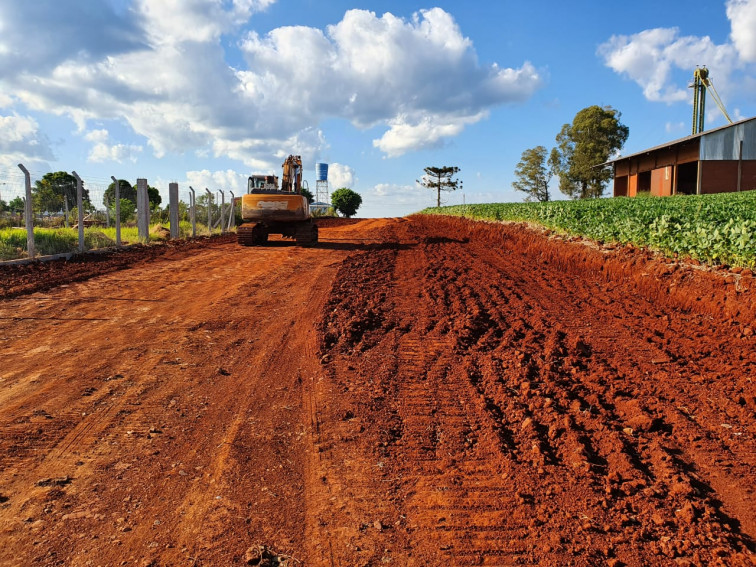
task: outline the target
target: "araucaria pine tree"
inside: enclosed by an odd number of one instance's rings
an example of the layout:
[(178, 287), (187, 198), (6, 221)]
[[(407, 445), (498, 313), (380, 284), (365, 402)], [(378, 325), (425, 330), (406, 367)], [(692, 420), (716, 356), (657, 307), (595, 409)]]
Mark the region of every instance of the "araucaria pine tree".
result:
[(462, 181), (453, 177), (460, 171), (459, 167), (453, 166), (448, 166), (444, 167), (428, 167), (424, 168), (425, 174), (421, 180), (415, 181), (423, 187), (437, 190), (437, 207), (441, 207), (441, 191), (453, 191), (462, 188)]

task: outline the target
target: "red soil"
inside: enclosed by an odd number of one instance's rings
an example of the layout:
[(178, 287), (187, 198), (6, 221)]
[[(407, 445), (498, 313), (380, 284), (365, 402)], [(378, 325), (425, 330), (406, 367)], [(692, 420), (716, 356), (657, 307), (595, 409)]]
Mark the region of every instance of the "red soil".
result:
[(62, 285), (68, 266), (0, 269), (4, 301), (0, 303), (0, 547), (1, 565), (226, 565), (254, 563), (256, 546), (269, 545), (269, 563), (296, 565), (753, 565), (756, 533), (756, 389), (755, 288), (751, 275), (709, 271), (665, 261), (631, 248), (606, 249), (560, 240), (519, 225), (494, 225), (432, 216), (321, 226), (321, 246), (308, 250), (277, 242), (262, 248), (241, 249), (231, 242), (207, 241), (116, 265), (86, 260), (69, 276), (82, 282)]

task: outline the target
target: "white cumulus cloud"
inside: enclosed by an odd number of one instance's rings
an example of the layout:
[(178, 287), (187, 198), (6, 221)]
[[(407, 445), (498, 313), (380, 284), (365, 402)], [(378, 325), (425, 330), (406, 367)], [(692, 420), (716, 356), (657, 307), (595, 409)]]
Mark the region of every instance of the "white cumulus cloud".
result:
[(728, 0), (727, 5), (727, 16), (731, 23), (731, 38), (742, 60), (747, 62), (756, 63), (756, 0)]
[(608, 67), (636, 82), (643, 89), (643, 93), (647, 100), (671, 103), (692, 100), (688, 86), (696, 66), (706, 65), (710, 71), (710, 76), (722, 98), (726, 100), (730, 96), (737, 96), (744, 91), (749, 80), (747, 72), (743, 72), (748, 64), (756, 62), (756, 0), (726, 0), (725, 9), (731, 26), (730, 41), (718, 44), (708, 36), (683, 35), (678, 28), (657, 28), (644, 30), (632, 35), (615, 35), (598, 47), (597, 53)]
[(480, 121), (486, 113), (480, 113), (473, 116), (422, 115), (413, 119), (406, 116), (401, 116), (389, 122), (390, 128), (380, 139), (374, 140), (373, 145), (381, 150), (389, 157), (399, 156), (412, 149), (423, 149), (441, 146), (444, 140), (460, 134), (466, 125)]
[(262, 37), (252, 31), (242, 43), (249, 69), (239, 73), (243, 93), (264, 109), (271, 108), (273, 116), (285, 115), (292, 123), (332, 116), (344, 118), (361, 128), (384, 124), (390, 129), (374, 145), (391, 157), (410, 151), (436, 145), (442, 140), (459, 134), (465, 126), (483, 119), (492, 106), (526, 100), (543, 84), (539, 72), (527, 61), (518, 69), (479, 65), (471, 40), (464, 36), (451, 15), (439, 8), (417, 12), (410, 21), (387, 13), (380, 16), (365, 10), (349, 10), (339, 23), (322, 30), (299, 27), (279, 28)]
[[(92, 9), (72, 0), (40, 0), (36, 2), (0, 3), (0, 21), (10, 31), (24, 26), (26, 35), (43, 37), (55, 28), (57, 42), (34, 42), (26, 53), (17, 50), (21, 37), (0, 36), (0, 91), (13, 93), (13, 101), (2, 99), (0, 104), (19, 104), (35, 111), (70, 117), (84, 134), (93, 122), (115, 121), (128, 124), (157, 157), (192, 152), (199, 156), (229, 157), (242, 162), (252, 171), (277, 171), (288, 153), (300, 154), (309, 164), (329, 147), (319, 124), (331, 118), (347, 120), (357, 128), (383, 128), (374, 145), (388, 157), (441, 144), (487, 116), (495, 106), (525, 101), (543, 84), (542, 76), (528, 61), (514, 67), (480, 63), (471, 40), (465, 36), (452, 15), (439, 8), (423, 10), (407, 18), (361, 10), (348, 10), (340, 21), (323, 29), (300, 26), (279, 27), (263, 34), (250, 30), (256, 15), (276, 0), (134, 0), (127, 10), (117, 10), (117, 3), (95, 2)], [(141, 147), (96, 142), (89, 159), (131, 160)], [(231, 67), (227, 44), (235, 41), (242, 57)]]
[(618, 35), (601, 45), (598, 51), (610, 68), (629, 77), (642, 87), (645, 96), (649, 101), (674, 102), (689, 100), (690, 96), (685, 83), (681, 84), (672, 80), (672, 72), (677, 69), (689, 71), (690, 78), (696, 66), (705, 63), (711, 70), (716, 70), (717, 84), (727, 84), (730, 75), (737, 61), (736, 53), (733, 45), (729, 44), (716, 45), (709, 37), (681, 36), (678, 28), (657, 28), (643, 31), (630, 36)]
[(329, 163), (328, 176), (329, 187), (332, 190), (344, 187), (352, 189), (355, 186), (356, 180), (355, 172), (350, 166), (338, 163)]
[[(230, 169), (210, 172), (212, 171), (206, 169), (186, 172), (186, 183), (181, 186), (187, 190), (189, 185), (194, 188), (197, 193), (197, 197), (204, 193), (206, 187), (212, 192), (219, 189), (225, 191), (233, 191), (236, 197), (246, 193), (248, 175), (244, 175)], [(226, 198), (230, 198), (230, 193)]]
[(254, 12), (263, 11), (276, 0), (233, 0), (226, 2), (219, 0), (137, 0), (136, 11), (142, 16), (146, 30), (152, 42), (156, 44), (167, 43), (178, 43), (186, 41), (207, 42), (217, 40), (220, 36), (247, 22)]
[(48, 140), (45, 135), (40, 132), (38, 122), (29, 116), (22, 116), (15, 114), (0, 116), (0, 153), (13, 161), (36, 159), (46, 160), (54, 158), (53, 153)]
[(87, 159), (91, 162), (114, 162), (121, 163), (125, 160), (135, 163), (139, 154), (143, 151), (143, 147), (138, 145), (116, 144), (109, 143), (109, 134), (107, 130), (103, 129), (97, 129), (89, 132), (85, 135), (85, 139), (94, 143)]

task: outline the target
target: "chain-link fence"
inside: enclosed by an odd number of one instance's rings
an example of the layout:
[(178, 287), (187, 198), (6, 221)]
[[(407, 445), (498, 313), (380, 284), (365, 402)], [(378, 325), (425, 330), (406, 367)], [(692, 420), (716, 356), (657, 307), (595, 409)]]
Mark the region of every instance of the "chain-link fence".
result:
[(71, 173), (28, 170), (21, 164), (16, 168), (0, 168), (0, 261), (86, 251), (91, 249), (132, 244), (167, 238), (188, 238), (233, 230), (239, 220), (238, 206), (232, 191), (198, 189), (171, 183), (166, 191), (150, 186), (147, 179), (126, 180), (113, 177), (107, 179)]

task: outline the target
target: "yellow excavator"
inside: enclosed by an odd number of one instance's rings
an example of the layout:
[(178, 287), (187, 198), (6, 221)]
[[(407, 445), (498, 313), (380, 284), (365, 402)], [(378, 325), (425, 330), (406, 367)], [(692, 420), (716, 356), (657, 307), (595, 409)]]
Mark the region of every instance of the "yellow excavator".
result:
[(247, 194), (241, 196), (241, 213), (243, 224), (237, 228), (237, 240), (240, 245), (248, 246), (261, 245), (267, 242), (269, 234), (280, 234), (285, 237), (294, 239), (298, 245), (309, 246), (316, 244), (318, 240), (318, 229), (311, 217), (308, 200), (302, 193), (302, 162), (300, 156), (290, 155), (282, 165), (283, 171), (282, 182), (279, 190), (277, 176), (252, 175), (248, 180)]

